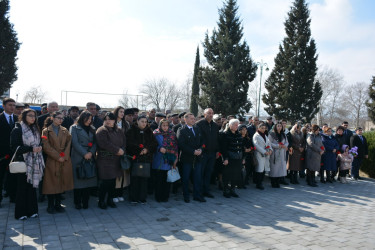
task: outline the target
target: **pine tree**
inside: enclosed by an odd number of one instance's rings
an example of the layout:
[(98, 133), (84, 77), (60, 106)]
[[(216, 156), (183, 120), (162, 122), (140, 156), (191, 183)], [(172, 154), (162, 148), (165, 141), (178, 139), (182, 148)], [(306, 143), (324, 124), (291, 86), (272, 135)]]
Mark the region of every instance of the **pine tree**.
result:
[(250, 57), (250, 50), (248, 44), (243, 39), (243, 28), (240, 20), (237, 14), (238, 8), (235, 0), (227, 0), (219, 11), (218, 29), (213, 31), (210, 38), (207, 32), (203, 43), (204, 51), (204, 55), (207, 61), (208, 66), (200, 68), (198, 80), (202, 91), (202, 95), (199, 99), (199, 105), (202, 107), (211, 107), (217, 113), (227, 115), (247, 112), (251, 107), (251, 103), (247, 97), (250, 82), (255, 78), (257, 67)]
[(195, 63), (194, 68), (193, 78), (192, 87), (191, 99), (190, 106), (190, 112), (197, 116), (198, 112), (198, 108), (199, 90), (198, 75), (200, 63), (199, 46), (197, 47)]
[(369, 87), (369, 97), (370, 97), (369, 101), (366, 102), (367, 109), (368, 111), (368, 115), (373, 122), (375, 123), (375, 77), (374, 75), (371, 83)]
[(0, 95), (10, 88), (13, 82), (17, 80), (17, 68), (16, 64), (17, 56), (17, 52), (21, 44), (18, 41), (16, 32), (13, 29), (13, 24), (10, 23), (8, 14), (9, 10), (9, 0), (1, 0), (0, 3)]
[(283, 41), (282, 45), (279, 46), (279, 52), (275, 59), (275, 66), (265, 83), (265, 87), (269, 92), (264, 94), (262, 100), (268, 107), (264, 109), (271, 115), (273, 115), (278, 119), (282, 118), (287, 119), (293, 122), (299, 120), (303, 119), (309, 123), (319, 110), (318, 104), (322, 94), (321, 86), (319, 82), (315, 82), (315, 78), (317, 71), (316, 63), (317, 59), (315, 41), (311, 37), (309, 12), (308, 7), (304, 0), (295, 0), (286, 20), (285, 25), (286, 36)]

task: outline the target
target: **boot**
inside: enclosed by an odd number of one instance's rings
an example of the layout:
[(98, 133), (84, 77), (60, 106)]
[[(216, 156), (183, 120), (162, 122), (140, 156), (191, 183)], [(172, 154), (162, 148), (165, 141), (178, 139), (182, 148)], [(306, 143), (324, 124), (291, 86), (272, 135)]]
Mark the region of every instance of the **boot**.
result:
[(310, 171), (308, 171), (306, 177), (306, 181), (307, 185), (312, 186), (311, 174)]
[(280, 188), (280, 182), (279, 184), (280, 178), (276, 177), (275, 180), (275, 182), (276, 188)]
[(294, 171), (290, 171), (290, 175), (289, 173), (290, 177), (288, 178), (290, 178), (290, 182), (291, 184), (295, 184), (294, 175)]
[(61, 213), (65, 212), (65, 210), (63, 206), (62, 208), (61, 201), (61, 194), (56, 194), (55, 197), (55, 208), (56, 212)]
[(224, 183), (223, 186), (223, 196), (226, 198), (230, 198), (231, 196), (230, 191), (229, 193), (229, 188), (227, 183)]
[(82, 190), (80, 189), (74, 189), (73, 193), (74, 195), (74, 200), (75, 208), (79, 210), (80, 209), (83, 207), (81, 205), (82, 201), (81, 203), (82, 195)]
[(326, 183), (326, 182), (324, 178), (324, 170), (320, 170), (320, 182), (322, 183)]
[(233, 197), (238, 198), (239, 196), (235, 191), (235, 187), (231, 185), (230, 191), (230, 195)]
[(298, 180), (298, 171), (294, 171), (293, 175), (294, 183), (295, 184), (300, 184)]
[(270, 177), (271, 181), (271, 184), (272, 188), (276, 188), (276, 184), (275, 179), (274, 177)]
[(47, 195), (48, 203), (47, 212), (50, 214), (54, 214), (56, 213), (54, 205), (54, 195)]
[(256, 188), (262, 190), (264, 190), (264, 186), (262, 185), (263, 173), (256, 172), (257, 177), (256, 184)]
[(330, 183), (334, 183), (333, 182), (331, 178), (331, 174), (330, 171), (327, 171), (326, 169), (326, 181)]
[(285, 177), (280, 177), (279, 180), (279, 184), (285, 185), (289, 185), (289, 183), (285, 181)]
[(219, 190), (223, 190), (223, 184), (221, 180), (219, 180), (218, 183), (218, 188)]
[(89, 195), (90, 197), (89, 190), (88, 188), (85, 189), (83, 189), (82, 192), (82, 208), (84, 209), (88, 209)]
[(315, 177), (315, 171), (311, 171), (311, 180), (317, 187), (316, 183), (317, 184)]

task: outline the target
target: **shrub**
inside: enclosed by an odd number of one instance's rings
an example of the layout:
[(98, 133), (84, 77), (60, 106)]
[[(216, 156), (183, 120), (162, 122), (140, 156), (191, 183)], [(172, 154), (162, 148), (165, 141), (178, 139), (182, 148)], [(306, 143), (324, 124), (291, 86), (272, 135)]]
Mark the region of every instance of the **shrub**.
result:
[(371, 131), (372, 132), (366, 132), (363, 134), (367, 140), (368, 146), (368, 159), (365, 159), (361, 167), (361, 171), (365, 172), (367, 174), (372, 178), (375, 178), (375, 132)]

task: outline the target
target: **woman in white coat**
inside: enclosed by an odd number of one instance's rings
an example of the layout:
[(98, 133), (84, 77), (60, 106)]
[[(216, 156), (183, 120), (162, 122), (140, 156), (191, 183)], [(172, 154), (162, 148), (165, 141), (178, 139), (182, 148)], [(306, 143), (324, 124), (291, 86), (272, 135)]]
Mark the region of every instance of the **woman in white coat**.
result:
[(287, 171), (286, 170), (286, 153), (288, 149), (288, 141), (286, 136), (284, 132), (283, 126), (281, 122), (278, 122), (273, 128), (268, 137), (272, 146), (273, 152), (270, 158), (270, 172), (271, 184), (273, 188), (280, 188), (280, 184), (285, 184), (282, 182), (282, 178), (286, 176)]
[(258, 189), (263, 190), (264, 188), (262, 184), (264, 176), (264, 172), (266, 171), (270, 171), (270, 156), (272, 153), (272, 149), (271, 144), (268, 138), (265, 133), (266, 128), (266, 124), (263, 123), (258, 125), (258, 128), (256, 133), (254, 134), (253, 138), (253, 142), (255, 149), (256, 147), (255, 155), (257, 159), (258, 163), (258, 165), (255, 169), (255, 173), (256, 187)]

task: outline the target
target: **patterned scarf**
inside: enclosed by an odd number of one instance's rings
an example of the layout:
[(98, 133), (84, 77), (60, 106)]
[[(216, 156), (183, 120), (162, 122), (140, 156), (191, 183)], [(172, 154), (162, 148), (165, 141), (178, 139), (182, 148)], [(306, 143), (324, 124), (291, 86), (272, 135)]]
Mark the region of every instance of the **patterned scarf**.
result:
[(163, 137), (162, 147), (166, 148), (167, 152), (170, 153), (176, 153), (178, 152), (177, 141), (176, 136), (173, 130), (169, 129), (166, 132), (159, 128), (153, 132), (155, 136), (160, 135), (164, 136)]
[[(42, 154), (41, 152), (37, 153), (32, 152), (28, 152), (23, 155), (27, 169), (26, 172), (27, 178), (27, 182), (33, 185), (34, 189), (35, 188), (39, 187), (39, 183), (42, 179), (43, 173), (45, 166)], [(34, 128), (33, 130), (28, 126), (25, 123), (21, 122), (22, 129), (22, 133), (23, 145), (28, 146), (35, 147), (40, 146), (40, 140), (41, 140), (39, 132)]]

